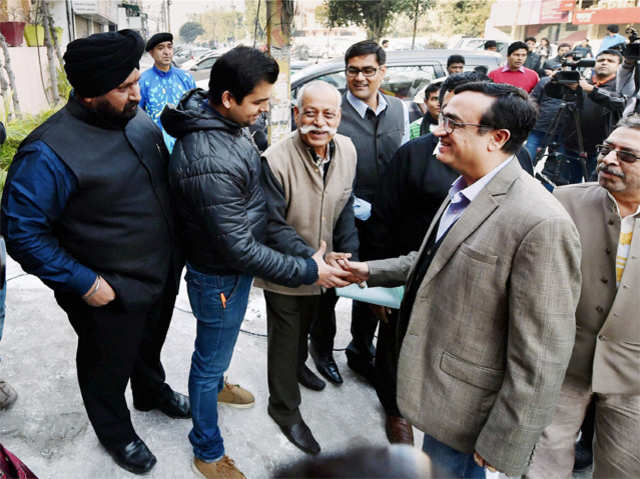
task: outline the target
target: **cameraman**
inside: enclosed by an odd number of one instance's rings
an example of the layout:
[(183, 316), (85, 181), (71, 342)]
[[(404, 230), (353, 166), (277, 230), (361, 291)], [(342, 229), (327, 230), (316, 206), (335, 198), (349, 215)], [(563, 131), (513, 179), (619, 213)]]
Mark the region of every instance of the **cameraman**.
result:
[[(578, 82), (567, 85), (568, 88), (577, 92), (578, 97), (577, 104), (583, 103), (580, 112), (580, 125), (586, 156), (587, 176), (584, 181), (589, 181), (595, 170), (597, 153), (595, 147), (603, 141), (608, 135), (617, 121), (621, 118), (625, 105), (625, 97), (616, 91), (616, 73), (622, 61), (622, 55), (617, 50), (604, 50), (597, 55), (591, 78), (587, 80), (583, 78)], [(579, 158), (580, 150), (575, 121), (571, 118), (565, 118), (566, 127), (559, 139), (561, 153), (569, 160), (567, 164), (562, 165), (563, 184), (569, 184), (582, 182), (583, 170)], [(549, 165), (545, 165), (544, 175), (550, 176)]]
[[(627, 104), (624, 111), (623, 116), (627, 116), (636, 113), (640, 113), (640, 96), (639, 92), (640, 72), (640, 65), (637, 64), (640, 60), (640, 41), (634, 29), (628, 29), (627, 32), (631, 31), (630, 42), (623, 51), (624, 60), (618, 71), (616, 82), (616, 90), (622, 94), (627, 100)], [(635, 68), (639, 68), (638, 72), (634, 75)]]

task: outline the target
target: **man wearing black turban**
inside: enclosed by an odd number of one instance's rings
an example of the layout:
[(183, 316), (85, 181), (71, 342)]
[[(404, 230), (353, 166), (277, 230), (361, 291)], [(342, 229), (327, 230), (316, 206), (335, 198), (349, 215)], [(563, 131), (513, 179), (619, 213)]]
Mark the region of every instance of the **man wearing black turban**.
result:
[(146, 114), (139, 111), (139, 60), (145, 44), (135, 31), (123, 30), (118, 32), (100, 33), (70, 43), (64, 56), (66, 73), (73, 89), (66, 106), (33, 131), (22, 143), (9, 170), (1, 204), (1, 225), (9, 253), (28, 272), (37, 276), (54, 291), (56, 300), (65, 312), (78, 336), (77, 369), (79, 385), (87, 412), (98, 438), (120, 466), (134, 473), (148, 472), (157, 460), (134, 431), (124, 396), (126, 385), (130, 379), (135, 408), (145, 411), (156, 408), (173, 417), (191, 417), (188, 397), (173, 391), (166, 383), (160, 355), (172, 313), (183, 263), (176, 241), (167, 177), (168, 154), (160, 131)]

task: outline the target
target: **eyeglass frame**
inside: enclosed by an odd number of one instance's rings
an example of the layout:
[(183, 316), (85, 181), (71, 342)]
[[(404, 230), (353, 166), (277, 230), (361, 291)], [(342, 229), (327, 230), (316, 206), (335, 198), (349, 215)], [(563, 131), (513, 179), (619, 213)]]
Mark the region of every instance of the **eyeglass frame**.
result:
[[(463, 128), (467, 126), (473, 126), (486, 129), (493, 130), (495, 129), (495, 127), (487, 125), (471, 123), (457, 121), (446, 115), (441, 112), (438, 116), (438, 126), (441, 126), (447, 134), (452, 134), (456, 128)], [(449, 130), (445, 124), (451, 125), (451, 130)]]
[[(616, 152), (616, 158), (619, 162), (623, 162), (628, 164), (632, 164), (640, 160), (640, 156), (633, 156), (636, 154), (630, 152), (616, 149), (612, 146), (604, 144), (600, 144), (595, 146), (596, 151), (599, 157), (603, 158), (613, 151)], [(620, 155), (628, 155), (627, 158), (632, 158), (631, 160), (622, 158)], [(603, 149), (609, 149), (604, 154), (600, 151)]]
[[(376, 76), (381, 69), (380, 67), (365, 66), (361, 69), (353, 66), (349, 66), (345, 68), (345, 75), (348, 77), (355, 78), (361, 73), (366, 78), (372, 78)], [(366, 74), (363, 70), (367, 68), (373, 68), (374, 72), (370, 74)], [(355, 70), (355, 73), (348, 70), (350, 69)]]

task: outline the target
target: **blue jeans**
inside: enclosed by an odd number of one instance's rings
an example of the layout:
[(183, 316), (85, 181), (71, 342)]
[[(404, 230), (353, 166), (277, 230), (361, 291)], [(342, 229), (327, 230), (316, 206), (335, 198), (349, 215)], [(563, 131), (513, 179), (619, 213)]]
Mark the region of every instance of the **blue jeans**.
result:
[(536, 164), (536, 156), (538, 147), (541, 147), (546, 136), (546, 132), (537, 130), (532, 130), (529, 135), (526, 141), (525, 147), (530, 155), (534, 168)]
[[(192, 310), (197, 320), (197, 331), (189, 378), (189, 393), (191, 404), (193, 428), (188, 435), (196, 457), (207, 462), (216, 461), (224, 455), (224, 444), (218, 425), (217, 397), (224, 385), (224, 374), (230, 363), (233, 351), (247, 307), (252, 277), (243, 275), (212, 275), (200, 273), (187, 264), (186, 282)], [(222, 293), (226, 299), (226, 306), (221, 297)]]
[(434, 477), (452, 477), (468, 479), (485, 479), (485, 470), (477, 465), (474, 460), (473, 454), (463, 453), (456, 450), (448, 446), (429, 435), (425, 433), (423, 445), (423, 450), (430, 458), (434, 467)]

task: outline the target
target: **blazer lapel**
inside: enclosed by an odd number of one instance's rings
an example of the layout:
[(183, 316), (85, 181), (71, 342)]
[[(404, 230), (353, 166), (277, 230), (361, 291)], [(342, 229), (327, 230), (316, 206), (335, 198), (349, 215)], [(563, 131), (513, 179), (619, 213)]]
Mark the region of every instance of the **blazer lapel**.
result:
[(439, 248), (425, 275), (423, 285), (427, 284), (440, 272), (463, 241), (475, 231), (479, 226), (483, 224), (503, 200), (505, 194), (522, 171), (517, 161), (514, 157), (480, 192), (464, 211), (462, 215), (450, 229)]

